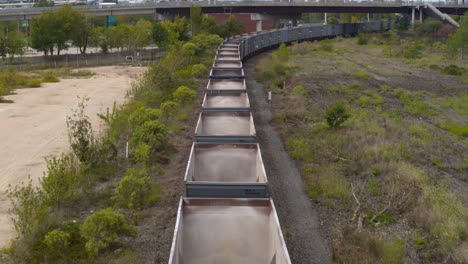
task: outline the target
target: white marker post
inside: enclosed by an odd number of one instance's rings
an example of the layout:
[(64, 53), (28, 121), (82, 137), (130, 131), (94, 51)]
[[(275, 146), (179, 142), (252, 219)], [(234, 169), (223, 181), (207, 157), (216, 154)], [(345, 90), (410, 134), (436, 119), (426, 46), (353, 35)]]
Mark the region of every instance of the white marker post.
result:
[(129, 150), (128, 135), (126, 137), (126, 151), (125, 154), (126, 152), (125, 156), (127, 160), (128, 158)]
[(268, 93), (268, 102), (271, 106), (272, 98), (272, 93), (270, 90)]

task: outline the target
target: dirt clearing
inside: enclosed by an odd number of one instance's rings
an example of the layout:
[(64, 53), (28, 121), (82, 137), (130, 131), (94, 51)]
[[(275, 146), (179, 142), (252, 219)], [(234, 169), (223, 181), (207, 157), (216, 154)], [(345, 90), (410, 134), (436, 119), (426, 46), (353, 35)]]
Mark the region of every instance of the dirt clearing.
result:
[(79, 78), (62, 79), (59, 83), (46, 83), (40, 88), (17, 89), (15, 95), (5, 96), (5, 99), (15, 101), (10, 104), (0, 104), (0, 228), (0, 246), (6, 246), (15, 233), (9, 218), (8, 211), (10, 204), (5, 193), (10, 185), (14, 186), (26, 181), (29, 174), (35, 184), (42, 175), (46, 168), (45, 158), (69, 151), (68, 139), (66, 125), (66, 116), (71, 114), (71, 109), (76, 107), (80, 99), (78, 97), (90, 97), (86, 111), (93, 124), (95, 132), (101, 129), (99, 119), (96, 114), (105, 111), (107, 107), (112, 107), (113, 102), (122, 103), (133, 79), (144, 72), (145, 67), (132, 67), (108, 66), (86, 69), (96, 73), (93, 77), (85, 79)]

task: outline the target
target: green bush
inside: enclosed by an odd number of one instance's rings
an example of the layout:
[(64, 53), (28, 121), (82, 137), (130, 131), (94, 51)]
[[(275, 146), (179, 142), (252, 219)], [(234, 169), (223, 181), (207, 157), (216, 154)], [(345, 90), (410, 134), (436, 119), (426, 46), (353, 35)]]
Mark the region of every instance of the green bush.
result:
[(383, 97), (379, 96), (380, 95), (374, 93), (370, 91), (366, 91), (366, 94), (360, 96), (358, 100), (358, 104), (362, 107), (371, 107), (380, 105), (384, 103), (384, 101)]
[(298, 160), (306, 161), (310, 161), (312, 157), (312, 152), (310, 148), (307, 144), (305, 140), (301, 138), (290, 138), (292, 139), (288, 139), (286, 143), (286, 147), (291, 158)]
[(292, 89), (292, 93), (293, 95), (302, 96), (306, 96), (307, 94), (307, 93), (304, 86), (302, 85), (298, 85), (296, 86)]
[(109, 247), (110, 245), (119, 241), (119, 236), (124, 235), (135, 235), (137, 231), (136, 227), (129, 225), (127, 221), (123, 215), (114, 211), (113, 209), (109, 208), (97, 212), (87, 218), (81, 227), (81, 231), (80, 232), (82, 236), (86, 241), (86, 251), (90, 254), (96, 256), (100, 251)]
[(167, 145), (169, 138), (168, 130), (166, 126), (158, 121), (147, 121), (141, 126), (137, 128), (134, 132), (130, 142), (134, 147), (141, 143), (144, 143), (150, 146), (154, 149), (160, 150), (162, 148)]
[(369, 79), (373, 77), (368, 73), (364, 71), (358, 71), (354, 73), (353, 76), (358, 78), (365, 79)]
[(36, 78), (32, 78), (27, 80), (26, 85), (31, 88), (36, 88), (41, 86), (41, 80)]
[(178, 107), (176, 103), (172, 101), (167, 101), (163, 103), (162, 103), (160, 107), (162, 114), (164, 118), (169, 119), (177, 114), (177, 111)]
[(354, 84), (351, 84), (350, 88), (356, 90), (361, 90), (363, 89), (362, 85), (361, 85), (357, 83), (352, 83)]
[(367, 45), (368, 43), (368, 39), (366, 35), (361, 33), (359, 35), (358, 33), (357, 40), (357, 44), (360, 45)]
[(177, 88), (177, 89), (172, 95), (174, 101), (179, 103), (182, 105), (186, 105), (193, 102), (196, 99), (197, 93), (189, 88), (185, 86), (181, 86)]
[(451, 64), (451, 65), (444, 67), (442, 71), (447, 74), (451, 75), (455, 75), (460, 76), (464, 74), (465, 70), (463, 67), (459, 67), (456, 65)]
[(62, 205), (66, 205), (73, 201), (78, 196), (81, 178), (80, 167), (78, 163), (72, 155), (63, 155), (59, 158), (54, 157), (51, 159), (47, 160), (47, 174), (43, 177), (40, 180), (44, 202), (50, 206), (53, 206), (59, 209)]
[(325, 52), (333, 52), (334, 50), (334, 46), (332, 42), (332, 40), (321, 40), (318, 49)]
[(138, 107), (129, 117), (129, 122), (132, 128), (135, 129), (142, 125), (146, 122), (151, 121), (155, 121), (160, 119), (162, 115), (161, 110), (157, 109), (149, 108), (143, 107)]
[(417, 59), (422, 58), (423, 54), (422, 52), (423, 52), (424, 47), (421, 45), (416, 45), (406, 49), (403, 53), (403, 57), (407, 59)]
[(70, 144), (73, 151), (80, 161), (86, 163), (91, 161), (92, 153), (91, 154), (92, 146), (95, 142), (91, 123), (88, 116), (85, 113), (86, 103), (90, 98), (83, 98), (81, 102), (79, 102), (77, 109), (72, 109), (73, 112), (71, 116), (67, 116), (66, 121), (69, 137)]
[(47, 249), (46, 254), (49, 260), (59, 261), (67, 257), (68, 249), (70, 245), (71, 239), (70, 234), (67, 233), (58, 229), (54, 229), (46, 234), (43, 241)]
[(60, 81), (58, 77), (55, 75), (53, 71), (49, 70), (50, 71), (45, 72), (42, 78), (42, 82), (49, 83), (53, 83), (58, 82)]
[(159, 190), (158, 185), (152, 182), (145, 170), (138, 170), (131, 168), (126, 171), (126, 172), (118, 187), (116, 196), (114, 198), (119, 206), (126, 208), (140, 210), (147, 206), (149, 204), (155, 202), (158, 198), (159, 194)]
[(208, 74), (208, 71), (207, 67), (203, 64), (196, 64), (192, 66), (192, 76), (193, 76), (198, 78), (203, 77)]
[(330, 128), (337, 128), (341, 126), (350, 116), (350, 115), (342, 103), (336, 103), (336, 104), (329, 108), (326, 112), (325, 117), (328, 124)]
[(151, 151), (151, 147), (148, 145), (144, 143), (141, 143), (134, 149), (133, 154), (134, 158), (136, 163), (140, 163), (144, 165), (146, 165), (148, 162), (150, 157)]

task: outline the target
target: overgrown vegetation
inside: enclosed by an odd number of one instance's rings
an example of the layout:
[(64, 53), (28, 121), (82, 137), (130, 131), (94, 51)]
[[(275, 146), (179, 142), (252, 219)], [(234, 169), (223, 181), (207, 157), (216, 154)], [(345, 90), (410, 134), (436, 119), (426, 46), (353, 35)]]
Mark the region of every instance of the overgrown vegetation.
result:
[[(334, 262), (343, 263), (402, 263), (413, 261), (436, 263), (447, 261), (457, 263), (466, 263), (466, 248), (468, 224), (468, 208), (461, 195), (466, 186), (468, 147), (466, 121), (468, 117), (465, 77), (466, 62), (447, 58), (443, 44), (430, 45), (423, 40), (401, 38), (393, 32), (365, 35), (369, 45), (360, 45), (359, 40), (347, 39), (328, 40), (324, 43), (300, 43), (290, 47), (285, 66), (294, 70), (288, 74), (286, 87), (301, 87), (290, 91), (277, 86), (269, 74), (274, 66), (273, 54), (261, 59), (257, 65), (258, 77), (275, 95), (276, 100), (273, 105), (274, 123), (282, 135), (288, 152), (297, 162), (311, 198), (321, 205), (321, 216), (334, 221), (325, 221), (331, 236)], [(425, 79), (430, 74), (438, 74), (429, 80)], [(441, 75), (445, 82), (435, 81)], [(440, 66), (428, 66), (436, 61)], [(339, 56), (329, 58), (339, 51)]]
[[(78, 106), (66, 120), (72, 153), (49, 159), (47, 169), (36, 190), (31, 182), (18, 186), (10, 186), (9, 195), (13, 205), (12, 216), (18, 236), (5, 251), (11, 263), (107, 263), (118, 260), (124, 263), (137, 262), (138, 254), (130, 247), (134, 236), (138, 234), (137, 227), (144, 217), (142, 211), (158, 202), (161, 196), (160, 180), (164, 172), (162, 168), (168, 164), (176, 151), (177, 137), (183, 124), (193, 110), (194, 103), (198, 96), (195, 90), (199, 85), (198, 79), (211, 63), (215, 50), (222, 41), (219, 36), (206, 33), (201, 33), (185, 42), (179, 33), (188, 32), (189, 24), (177, 21), (166, 26), (177, 29), (168, 33), (175, 35), (177, 39), (170, 43), (167, 54), (159, 61), (152, 64), (141, 79), (134, 83), (129, 93), (130, 101), (122, 106), (115, 106), (98, 116), (107, 124), (107, 130), (96, 136), (86, 110), (86, 98), (82, 99)], [(121, 146), (127, 135), (130, 143), (129, 160), (125, 159), (125, 152)], [(52, 81), (49, 75), (46, 80)]]

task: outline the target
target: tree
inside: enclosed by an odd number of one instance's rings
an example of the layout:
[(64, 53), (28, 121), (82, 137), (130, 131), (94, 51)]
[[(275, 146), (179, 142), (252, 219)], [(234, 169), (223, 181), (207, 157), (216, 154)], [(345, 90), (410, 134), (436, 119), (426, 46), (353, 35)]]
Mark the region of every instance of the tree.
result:
[(74, 19), (73, 17), (74, 23), (74, 30), (73, 28), (74, 33), (71, 36), (71, 40), (73, 41), (73, 45), (78, 47), (82, 55), (86, 53), (87, 46), (89, 45), (90, 41), (91, 34), (93, 33), (91, 25), (87, 23), (86, 19), (84, 15), (84, 14), (76, 12)]
[(54, 11), (46, 11), (38, 18), (33, 18), (31, 22), (31, 46), (36, 49), (42, 51), (46, 54), (50, 53), (52, 56), (55, 48), (57, 49), (57, 54), (60, 55), (60, 51), (67, 48), (66, 42), (73, 39), (75, 35), (80, 35), (78, 31), (82, 25), (84, 17), (79, 12), (75, 10), (69, 5), (65, 5)]
[(192, 28), (191, 26), (192, 36), (194, 36), (200, 33), (201, 33), (202, 26), (203, 20), (203, 16), (201, 8), (199, 5), (192, 5), (190, 8), (190, 14), (191, 22)]
[(218, 26), (214, 18), (212, 17), (203, 17), (201, 28), (201, 32), (204, 32), (210, 34), (218, 34), (219, 28), (218, 30)]
[(325, 117), (328, 124), (330, 128), (337, 128), (341, 126), (341, 124), (345, 122), (350, 116), (350, 115), (347, 111), (342, 103), (337, 103), (334, 105), (326, 111), (326, 113)]
[(130, 29), (128, 25), (124, 24), (118, 24), (118, 25), (112, 28), (110, 38), (111, 36), (110, 42), (110, 46), (113, 48), (117, 48), (122, 52), (125, 47), (129, 47), (128, 46), (130, 35)]
[(23, 55), (26, 44), (25, 38), (23, 34), (21, 32), (14, 30), (9, 32), (6, 28), (4, 33), (0, 35), (0, 57), (5, 57), (9, 54), (12, 58), (16, 55)]
[(135, 25), (131, 26), (130, 27), (128, 46), (129, 50), (136, 51), (134, 50), (139, 50), (150, 44), (151, 39), (152, 23), (146, 20), (140, 19)]
[(424, 21), (424, 22), (419, 28), (419, 32), (426, 35), (432, 35), (436, 33), (441, 29), (443, 25), (441, 21), (431, 18), (429, 18)]
[(397, 16), (395, 22), (395, 28), (400, 31), (405, 31), (409, 29), (410, 23), (409, 19), (405, 16)]
[(109, 208), (97, 212), (87, 218), (81, 227), (80, 233), (86, 239), (86, 251), (92, 255), (96, 256), (99, 252), (101, 250), (108, 248), (113, 243), (117, 243), (120, 235), (134, 235), (137, 231), (136, 227), (129, 225), (127, 221), (123, 215), (114, 211), (113, 209)]
[(238, 22), (234, 15), (230, 15), (228, 19), (220, 25), (220, 29), (219, 30), (220, 36), (224, 38), (229, 37), (240, 34), (244, 28), (244, 26), (242, 23)]
[(155, 23), (153, 26), (153, 38), (156, 44), (159, 48), (162, 48), (167, 46), (169, 42), (169, 33), (167, 29), (160, 23)]
[(162, 24), (162, 25), (168, 33), (168, 43), (173, 44), (179, 41), (188, 41), (190, 38), (188, 34), (190, 29), (189, 24), (185, 18), (186, 17), (179, 17), (177, 16), (174, 21), (175, 22), (165, 21)]
[(466, 49), (468, 46), (468, 12), (466, 12), (462, 17), (459, 22), (460, 26), (454, 34), (448, 39), (447, 46), (448, 52), (452, 54), (456, 54), (460, 49), (462, 58)]

